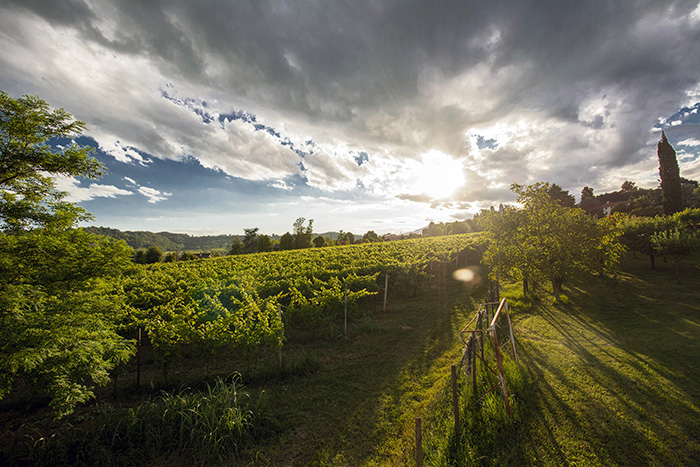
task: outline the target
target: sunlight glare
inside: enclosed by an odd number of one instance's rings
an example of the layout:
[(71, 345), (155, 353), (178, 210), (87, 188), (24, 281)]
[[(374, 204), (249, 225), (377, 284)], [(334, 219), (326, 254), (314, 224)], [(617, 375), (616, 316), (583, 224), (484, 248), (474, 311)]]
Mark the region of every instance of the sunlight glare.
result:
[(461, 161), (453, 159), (451, 156), (437, 150), (431, 150), (423, 155), (422, 161), (415, 170), (414, 175), (414, 191), (431, 196), (436, 199), (445, 199), (453, 196), (455, 191), (465, 183), (463, 165)]

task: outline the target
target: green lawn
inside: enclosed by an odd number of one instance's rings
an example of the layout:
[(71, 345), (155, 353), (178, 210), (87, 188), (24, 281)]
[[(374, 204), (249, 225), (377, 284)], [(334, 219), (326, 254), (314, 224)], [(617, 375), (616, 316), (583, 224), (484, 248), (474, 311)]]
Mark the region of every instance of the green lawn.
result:
[(554, 306), (548, 298), (529, 307), (517, 307), (517, 300), (512, 300), (515, 310), (515, 324), (522, 363), (533, 382), (533, 391), (517, 434), (517, 440), (503, 453), (495, 456), (492, 464), (531, 465), (586, 465), (595, 466), (630, 465), (700, 465), (700, 273), (697, 258), (682, 265), (682, 284), (677, 284), (670, 264), (660, 263), (656, 272), (649, 269), (648, 260), (627, 258), (623, 272), (617, 280), (595, 280), (569, 290), (566, 304)]

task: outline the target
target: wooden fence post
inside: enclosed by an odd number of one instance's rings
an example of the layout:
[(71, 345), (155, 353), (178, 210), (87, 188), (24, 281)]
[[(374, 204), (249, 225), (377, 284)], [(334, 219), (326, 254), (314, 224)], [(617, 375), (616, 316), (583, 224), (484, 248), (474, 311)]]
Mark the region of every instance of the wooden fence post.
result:
[(344, 335), (347, 336), (347, 309), (348, 291), (347, 286), (345, 286), (344, 295)]
[(421, 417), (416, 417), (415, 423), (416, 445), (416, 461), (418, 467), (423, 467), (422, 439), (421, 426)]
[(456, 365), (452, 364), (451, 367), (452, 393), (453, 403), (455, 440), (458, 446), (459, 445), (460, 435), (459, 404), (458, 398), (457, 383), (457, 378)]
[[(282, 357), (282, 347), (281, 344), (278, 353), (279, 366), (281, 370), (283, 364)], [(280, 321), (282, 324), (282, 312), (281, 305), (279, 303), (277, 304), (278, 316)]]
[(384, 296), (383, 311), (386, 312), (387, 301), (388, 285), (388, 280), (389, 278), (388, 273), (385, 278), (385, 289)]
[(136, 384), (138, 390), (140, 387), (141, 361), (141, 352), (142, 334), (142, 330), (140, 326), (138, 327), (137, 348), (137, 371)]

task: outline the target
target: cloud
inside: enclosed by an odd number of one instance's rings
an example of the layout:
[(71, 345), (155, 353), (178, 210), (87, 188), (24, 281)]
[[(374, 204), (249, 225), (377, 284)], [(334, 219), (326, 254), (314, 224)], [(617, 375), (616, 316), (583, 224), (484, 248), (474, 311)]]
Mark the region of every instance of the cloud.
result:
[(107, 185), (95, 183), (91, 183), (86, 187), (80, 186), (80, 181), (74, 177), (56, 176), (54, 178), (57, 189), (68, 193), (67, 201), (77, 203), (92, 200), (96, 198), (115, 198), (119, 196), (129, 196), (135, 194), (131, 191), (121, 189), (112, 185)]
[(149, 187), (142, 186), (138, 188), (138, 192), (144, 196), (148, 198), (148, 202), (154, 204), (161, 201), (168, 199), (168, 197), (172, 196), (172, 193), (162, 192), (156, 189)]
[[(692, 157), (700, 153), (698, 146), (688, 143), (699, 139), (700, 55), (695, 52), (700, 36), (697, 2), (578, 2), (506, 1), (498, 3), (398, 1), (361, 3), (319, 2), (190, 2), (183, 0), (139, 2), (63, 2), (50, 8), (40, 1), (10, 0), (0, 6), (0, 87), (15, 95), (33, 93), (85, 120), (98, 146), (124, 165), (151, 167), (155, 160), (185, 161), (193, 157), (203, 167), (240, 179), (275, 187), (283, 195), (296, 195), (305, 189), (328, 195), (391, 200), (398, 196), (408, 205), (435, 201), (413, 177), (426, 154), (435, 150), (460, 163), (464, 182), (455, 202), (493, 204), (512, 198), (508, 185), (548, 180), (575, 192), (585, 185), (616, 190), (623, 179), (636, 175), (640, 186), (656, 183), (655, 145), (661, 128)], [(150, 184), (155, 202), (174, 190)]]

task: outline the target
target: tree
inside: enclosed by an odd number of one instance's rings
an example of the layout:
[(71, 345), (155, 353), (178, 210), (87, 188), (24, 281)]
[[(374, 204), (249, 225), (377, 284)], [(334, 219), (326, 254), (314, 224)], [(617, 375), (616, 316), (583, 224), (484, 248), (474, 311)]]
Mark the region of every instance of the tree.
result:
[(700, 239), (696, 234), (676, 229), (657, 233), (651, 235), (651, 244), (658, 255), (665, 256), (670, 256), (673, 260), (675, 274), (678, 283), (680, 283), (680, 276), (678, 266), (682, 259), (700, 249)]
[(228, 254), (231, 255), (239, 255), (243, 253), (244, 247), (242, 242), (239, 237), (234, 237)]
[(26, 96), (16, 100), (0, 91), (0, 230), (10, 233), (0, 233), (0, 399), (21, 383), (50, 396), (50, 405), (58, 416), (70, 413), (76, 405), (94, 396), (94, 386), (107, 384), (110, 369), (133, 354), (133, 344), (117, 334), (117, 321), (125, 306), (116, 280), (130, 265), (133, 252), (125, 243), (71, 228), (79, 221), (90, 218), (86, 211), (64, 200), (65, 194), (56, 190), (52, 176), (58, 175), (97, 178), (103, 167), (89, 155), (90, 149), (72, 143), (59, 150), (52, 150), (46, 142), (53, 138), (66, 138), (79, 135), (86, 127), (62, 109), (51, 111), (44, 101), (35, 96)]
[(485, 256), (485, 262), (498, 273), (523, 279), (525, 291), (529, 282), (546, 280), (551, 282), (553, 294), (558, 303), (563, 285), (572, 278), (585, 273), (608, 273), (614, 271), (618, 263), (622, 248), (618, 242), (614, 220), (596, 222), (582, 210), (566, 208), (550, 196), (550, 185), (545, 182), (527, 186), (514, 184), (511, 188), (517, 195), (517, 201), (524, 206), (520, 209), (507, 207), (501, 211), (483, 211), (480, 218), (491, 234), (491, 242)]
[(664, 132), (662, 130), (662, 139), (658, 143), (657, 148), (657, 152), (659, 163), (659, 172), (660, 174), (664, 213), (670, 215), (683, 210), (680, 174), (675, 151), (668, 141)]
[(590, 187), (586, 186), (582, 189), (581, 194), (581, 202), (583, 202), (586, 200), (593, 199), (594, 197), (594, 189)]
[(630, 193), (634, 191), (639, 190), (638, 189), (635, 182), (629, 181), (625, 181), (621, 186), (621, 190), (624, 192)]
[(322, 236), (319, 235), (314, 238), (313, 243), (315, 247), (322, 247), (326, 245), (326, 239)]
[(134, 263), (139, 264), (146, 264), (146, 254), (145, 250), (137, 250), (134, 255), (134, 260), (133, 258)]
[(147, 264), (151, 264), (159, 262), (162, 260), (163, 252), (156, 246), (151, 246), (146, 250), (145, 257), (145, 261)]
[(562, 206), (567, 207), (575, 207), (575, 200), (574, 196), (570, 195), (568, 191), (562, 189), (562, 187), (556, 184), (550, 184), (548, 193), (551, 198), (556, 201)]
[(265, 235), (258, 235), (257, 240), (256, 248), (257, 252), (267, 252), (272, 251), (273, 247), (272, 242), (269, 236)]
[(288, 232), (287, 232), (281, 236), (280, 241), (280, 245), (279, 243), (280, 250), (290, 250), (294, 248), (294, 238), (292, 234)]
[(37, 96), (26, 95), (15, 100), (5, 92), (0, 92), (0, 230), (12, 232), (39, 227), (43, 227), (62, 230), (91, 217), (85, 210), (65, 201), (66, 193), (57, 190), (53, 179), (55, 175), (87, 177), (93, 179), (101, 176), (103, 166), (90, 155), (92, 148), (72, 143), (60, 149), (53, 149), (46, 143), (53, 138), (70, 138), (81, 134), (85, 127), (85, 123), (74, 119), (63, 109), (50, 110), (48, 104)]
[(243, 253), (252, 253), (256, 252), (257, 246), (257, 239), (259, 228), (255, 227), (257, 228), (252, 228), (244, 229), (243, 248)]
[(370, 230), (363, 235), (362, 240), (363, 243), (380, 242), (383, 240), (372, 230)]
[(178, 261), (177, 260), (177, 254), (173, 252), (170, 252), (166, 254), (163, 261), (167, 263), (174, 262)]
[(0, 399), (19, 385), (28, 385), (41, 394), (48, 394), (52, 408), (59, 417), (72, 412), (76, 405), (94, 397), (94, 388), (108, 383), (110, 370), (133, 355), (133, 342), (125, 339), (117, 333), (116, 321), (124, 307), (117, 280), (130, 265), (133, 250), (121, 241), (113, 241), (78, 229), (55, 232), (44, 229), (36, 229), (19, 235), (0, 235)]
[(310, 248), (312, 246), (313, 230), (313, 219), (309, 219), (307, 227), (303, 227), (306, 219), (302, 217), (296, 219), (293, 225), (294, 249)]

